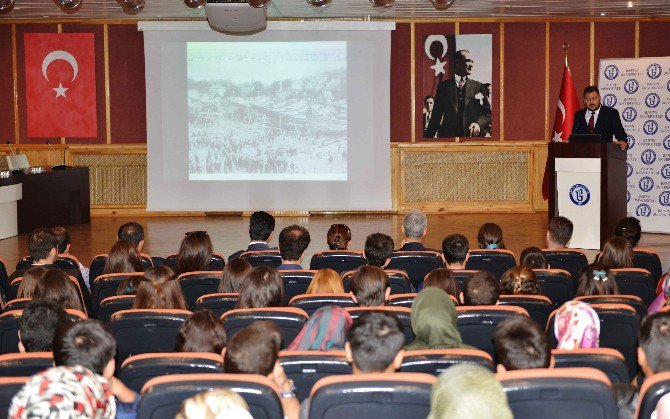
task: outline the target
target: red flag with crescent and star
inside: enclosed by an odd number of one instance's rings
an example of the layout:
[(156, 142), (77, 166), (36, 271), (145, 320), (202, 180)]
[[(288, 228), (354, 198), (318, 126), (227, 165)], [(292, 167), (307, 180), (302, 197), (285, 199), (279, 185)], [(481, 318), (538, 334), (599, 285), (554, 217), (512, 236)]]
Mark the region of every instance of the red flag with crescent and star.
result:
[(28, 137), (97, 137), (97, 127), (94, 33), (26, 33), (24, 37), (25, 53), (26, 91)]

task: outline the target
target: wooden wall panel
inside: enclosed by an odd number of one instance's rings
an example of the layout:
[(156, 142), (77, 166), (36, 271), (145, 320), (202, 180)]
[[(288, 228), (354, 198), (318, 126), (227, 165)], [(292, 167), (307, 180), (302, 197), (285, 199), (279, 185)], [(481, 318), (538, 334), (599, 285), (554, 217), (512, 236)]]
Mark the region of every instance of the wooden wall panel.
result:
[(597, 85), (599, 70), (599, 63), (601, 59), (614, 58), (630, 58), (635, 56), (635, 22), (595, 22), (595, 28), (594, 51), (594, 72), (595, 70), (594, 80)]
[(656, 22), (653, 21), (649, 22), (640, 22), (639, 37), (639, 57), (655, 57), (670, 56), (670, 21), (662, 21)]
[(411, 141), (411, 91), (411, 86), (409, 82), (411, 74), (411, 53), (410, 36), (411, 25), (406, 23), (399, 23), (391, 35), (391, 56), (390, 85), (390, 137), (392, 142), (407, 142)]
[(545, 54), (545, 41), (546, 25), (542, 23), (505, 23), (504, 28), (505, 41), (504, 46), (504, 96), (504, 114), (501, 122), (504, 123), (505, 140), (541, 140), (545, 138), (545, 114), (544, 110), (545, 94), (545, 73), (546, 69)]
[(0, 140), (3, 144), (8, 140), (14, 143), (14, 126), (15, 122), (14, 113), (13, 71), (12, 40), (12, 25), (0, 25), (0, 108), (2, 111), (2, 117), (0, 117)]

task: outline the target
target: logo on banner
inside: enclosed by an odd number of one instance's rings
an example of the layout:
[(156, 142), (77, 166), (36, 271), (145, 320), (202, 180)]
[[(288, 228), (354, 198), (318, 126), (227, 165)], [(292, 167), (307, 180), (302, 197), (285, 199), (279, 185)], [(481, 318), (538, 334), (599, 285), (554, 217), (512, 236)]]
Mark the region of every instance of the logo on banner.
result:
[(630, 177), (633, 173), (633, 166), (629, 163), (627, 163), (627, 177)]
[(641, 204), (637, 206), (636, 211), (636, 216), (641, 217), (649, 217), (651, 214), (651, 209), (649, 205), (647, 204)]
[(663, 141), (663, 145), (665, 149), (670, 151), (670, 135), (669, 135), (665, 137)]
[(634, 136), (630, 135), (627, 135), (627, 142), (628, 146), (627, 146), (629, 150), (632, 149), (635, 145), (635, 140)]
[(627, 122), (631, 122), (635, 120), (637, 116), (637, 111), (632, 107), (628, 107), (623, 110), (622, 115), (623, 119)]
[(569, 191), (571, 201), (577, 206), (581, 206), (585, 205), (589, 202), (590, 198), (590, 191), (585, 185), (581, 184), (576, 184), (571, 187), (570, 192)]
[(666, 164), (661, 168), (660, 172), (661, 176), (665, 179), (670, 179), (670, 164)]
[(656, 79), (661, 76), (662, 70), (661, 66), (657, 63), (652, 63), (647, 69), (647, 74), (650, 78), (655, 79)]
[(656, 134), (658, 130), (658, 123), (654, 120), (649, 120), (645, 122), (643, 126), (643, 130), (645, 134), (650, 135)]
[(649, 165), (653, 164), (655, 162), (656, 158), (656, 153), (651, 149), (645, 149), (641, 154), (641, 160), (644, 164)]
[(617, 66), (613, 65), (609, 65), (605, 68), (604, 73), (605, 77), (609, 80), (614, 80), (619, 74), (619, 70)]
[(661, 101), (659, 95), (655, 93), (651, 93), (647, 95), (645, 99), (645, 103), (648, 108), (655, 108), (659, 105)]
[(667, 89), (670, 93), (670, 80), (669, 80), (666, 87), (667, 87)]
[(659, 196), (659, 203), (663, 206), (670, 206), (670, 191), (663, 191)]
[(669, 123), (670, 121), (670, 108), (668, 108), (665, 113), (665, 118)]
[(606, 106), (611, 107), (615, 107), (618, 101), (617, 97), (613, 94), (610, 93), (603, 96), (602, 103)]
[(629, 191), (627, 191), (626, 196), (626, 202), (629, 203), (631, 198), (631, 195)]
[(628, 79), (624, 84), (624, 90), (629, 94), (631, 94), (636, 93), (639, 87), (639, 83), (637, 80), (633, 79)]
[(648, 192), (652, 190), (654, 186), (654, 182), (652, 178), (647, 176), (644, 177), (639, 180), (639, 188), (644, 192)]

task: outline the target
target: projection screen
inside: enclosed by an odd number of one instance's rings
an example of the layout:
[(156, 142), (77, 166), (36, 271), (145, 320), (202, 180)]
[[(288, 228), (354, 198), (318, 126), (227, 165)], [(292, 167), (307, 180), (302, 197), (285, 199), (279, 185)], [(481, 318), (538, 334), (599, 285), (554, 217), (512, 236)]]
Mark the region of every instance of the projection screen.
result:
[(383, 22), (269, 22), (267, 31), (249, 36), (229, 36), (211, 30), (206, 22), (140, 22), (139, 29), (144, 32), (146, 73), (148, 181), (147, 209), (151, 211), (204, 211), (295, 210), (304, 211), (391, 210), (389, 126), (390, 60), (390, 34), (395, 24)]

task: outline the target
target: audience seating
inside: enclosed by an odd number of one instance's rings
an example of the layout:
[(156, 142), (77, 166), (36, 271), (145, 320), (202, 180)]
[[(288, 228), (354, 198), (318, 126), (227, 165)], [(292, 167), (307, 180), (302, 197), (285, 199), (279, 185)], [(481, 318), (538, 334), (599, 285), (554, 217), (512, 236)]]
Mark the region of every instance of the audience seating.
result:
[(283, 418), (284, 414), (278, 394), (279, 390), (269, 378), (258, 375), (236, 374), (179, 374), (159, 377), (149, 380), (142, 389), (141, 397), (138, 409), (138, 418), (147, 419), (158, 419), (173, 418), (179, 410), (182, 401), (197, 394), (211, 389), (224, 387), (239, 394), (246, 402), (254, 419), (272, 419)]
[(564, 350), (552, 349), (552, 355), (555, 368), (564, 368), (587, 367), (597, 369), (605, 373), (612, 383), (629, 383), (630, 381), (625, 360), (623, 356), (619, 351), (609, 348), (594, 348), (592, 349), (582, 349)]
[(195, 271), (193, 272), (187, 272), (178, 276), (177, 280), (181, 288), (187, 304), (190, 309), (194, 309), (194, 308), (199, 297), (217, 292), (221, 281), (222, 271)]
[(363, 265), (367, 265), (367, 260), (362, 251), (334, 250), (317, 251), (312, 257), (310, 263), (310, 270), (316, 270), (328, 268), (332, 269), (341, 274), (347, 271), (354, 270)]
[(18, 296), (18, 289), (23, 279), (22, 275), (21, 277), (17, 277), (13, 279), (9, 283), (9, 285), (7, 291), (7, 299), (8, 301), (16, 299)]
[(634, 248), (634, 267), (637, 268), (646, 269), (651, 275), (655, 287), (663, 274), (663, 270), (659, 256), (654, 250), (645, 248)]
[(100, 304), (96, 316), (97, 319), (105, 323), (109, 323), (113, 314), (120, 311), (133, 309), (135, 295), (123, 295), (119, 296), (113, 296), (105, 298)]
[(91, 286), (91, 306), (92, 316), (97, 316), (98, 311), (101, 301), (112, 296), (116, 296), (118, 288), (122, 281), (130, 277), (144, 277), (143, 273), (138, 272), (136, 273), (116, 273), (100, 275), (90, 282)]
[(539, 418), (548, 419), (568, 418), (575, 419), (618, 419), (616, 399), (609, 380), (603, 372), (590, 368), (560, 368), (558, 369), (534, 369), (510, 371), (496, 374), (496, 378), (501, 382), (515, 419), (535, 419)]
[[(395, 306), (402, 307), (411, 308), (415, 297), (416, 297), (417, 293), (408, 293), (406, 294), (399, 294), (391, 295), (387, 301), (387, 306)], [(454, 303), (456, 305), (460, 304), (459, 303), (455, 296), (449, 295), (450, 298)]]
[(466, 270), (481, 270), (490, 272), (495, 276), (497, 280), (500, 280), (504, 273), (508, 270), (516, 266), (516, 262), (514, 254), (512, 251), (504, 249), (478, 249), (478, 250), (469, 250), (465, 266)]
[[(225, 266), (225, 257), (218, 253), (213, 253), (209, 265), (203, 271), (222, 271)], [(176, 260), (177, 256), (175, 253), (164, 258), (163, 264), (169, 267), (174, 270), (176, 269)]]
[(476, 364), (495, 372), (495, 367), (491, 355), (483, 351), (474, 349), (444, 349), (440, 350), (427, 350), (405, 351), (402, 364), (398, 372), (426, 373), (432, 375), (437, 376), (451, 366), (459, 364)]
[(225, 313), (236, 308), (238, 303), (239, 293), (214, 293), (201, 296), (196, 301), (193, 312), (204, 309), (208, 309), (215, 313), (219, 317)]
[(179, 374), (223, 373), (223, 360), (221, 354), (194, 352), (183, 352), (181, 353), (150, 353), (132, 356), (124, 361), (117, 374), (118, 378), (129, 388), (139, 394), (146, 382), (153, 378), (166, 375)]
[[(640, 326), (640, 318), (634, 309), (628, 305), (618, 304), (590, 304), (598, 314), (601, 324), (600, 337), (599, 341), (600, 347), (611, 348), (618, 350), (625, 358), (629, 377), (636, 377), (638, 370), (637, 353), (638, 341)], [(556, 310), (551, 315), (547, 325), (547, 331), (552, 347), (556, 347), (557, 340), (554, 334), (554, 319)]]
[(352, 373), (352, 367), (346, 360), (344, 351), (281, 351), (278, 359), (284, 370), (288, 378), (293, 380), (296, 388), (296, 395), (301, 402), (308, 397), (315, 383), (320, 379), (328, 376), (350, 374)]
[(511, 316), (520, 315), (524, 315), (528, 318), (528, 313), (522, 307), (492, 305), (490, 306), (460, 306), (456, 308), (458, 315), (457, 323), (463, 343), (467, 344), (486, 352), (495, 359), (493, 337), (493, 333), (498, 323)]
[[(18, 338), (19, 322), (22, 314), (22, 310), (13, 310), (5, 312), (0, 315), (0, 354), (17, 353), (19, 352), (18, 347), (19, 340)], [(71, 319), (75, 321), (82, 319), (87, 319), (86, 315), (80, 311), (71, 309), (65, 309)]]
[(543, 251), (547, 260), (548, 267), (552, 269), (559, 269), (567, 271), (573, 280), (573, 285), (575, 288), (583, 270), (588, 264), (588, 260), (584, 252), (578, 249), (566, 249), (543, 249)]
[[(76, 259), (68, 256), (59, 256), (54, 263), (57, 267), (61, 269), (72, 270), (80, 270), (79, 265)], [(33, 258), (29, 256), (24, 256), (17, 262), (16, 269), (17, 270), (29, 268), (33, 263)]]
[(357, 305), (353, 300), (349, 293), (323, 293), (319, 294), (303, 294), (293, 297), (289, 303), (289, 306), (304, 310), (310, 317), (316, 310), (322, 307), (330, 305), (334, 305), (345, 308), (348, 307), (356, 307)]
[(526, 310), (531, 319), (535, 321), (543, 328), (545, 328), (550, 315), (554, 309), (553, 305), (550, 299), (543, 295), (499, 295), (498, 305), (509, 306), (515, 306), (520, 307)]
[(415, 289), (419, 287), (428, 273), (436, 269), (445, 267), (445, 263), (441, 254), (435, 251), (394, 251), (390, 259), (390, 263), (385, 267), (390, 270), (398, 270), (405, 271), (408, 275), (410, 282)]
[(583, 296), (575, 297), (574, 300), (581, 301), (590, 304), (625, 304), (633, 307), (642, 320), (647, 314), (647, 307), (639, 297), (632, 295), (594, 295), (592, 296)]
[(431, 375), (416, 373), (376, 373), (377, 374), (331, 376), (319, 380), (312, 389), (309, 413), (310, 418), (330, 419), (353, 418), (379, 418), (390, 419), (425, 418), (430, 410), (430, 401), (431, 389), (437, 378)]
[(612, 269), (611, 271), (618, 286), (621, 294), (638, 296), (648, 307), (656, 296), (656, 284), (648, 270), (637, 268), (629, 268), (627, 269)]
[(316, 272), (311, 270), (287, 270), (279, 272), (282, 277), (284, 288), (284, 305), (288, 305), (291, 299), (295, 296), (305, 294)]
[(224, 313), (221, 317), (227, 336), (228, 341), (238, 332), (255, 321), (270, 321), (276, 324), (282, 336), (282, 349), (285, 349), (297, 336), (308, 319), (307, 313), (300, 309), (289, 307), (276, 307), (272, 308), (236, 309)]
[(240, 258), (247, 260), (251, 265), (253, 267), (266, 266), (275, 268), (281, 265), (281, 258), (280, 254), (278, 250), (264, 250), (262, 251), (248, 251), (241, 254)]
[(29, 377), (0, 377), (0, 417), (7, 418), (11, 401), (16, 394), (28, 381)]
[(117, 342), (117, 364), (121, 365), (124, 360), (133, 355), (156, 352), (173, 352), (175, 339), (178, 329), (187, 319), (191, 315), (190, 311), (183, 310), (149, 309), (135, 309), (119, 311), (113, 314), (109, 323), (110, 328)]
[(463, 291), (464, 285), (467, 280), (472, 277), (476, 273), (480, 271), (474, 270), (458, 269), (460, 270), (450, 270), (453, 276), (457, 286), (457, 289), (459, 293)]
[[(638, 406), (635, 414), (636, 419), (651, 419), (654, 411), (660, 399), (667, 394), (670, 393), (670, 372), (662, 372), (646, 378), (640, 389)], [(657, 419), (665, 419), (660, 416), (657, 416)]]
[[(93, 282), (98, 276), (102, 275), (104, 271), (104, 267), (107, 261), (108, 254), (100, 254), (95, 256), (92, 260), (90, 264), (89, 271), (89, 283), (93, 284)], [(152, 258), (148, 255), (141, 253), (141, 260), (143, 269), (145, 270), (153, 266)]]
[(34, 352), (30, 353), (13, 353), (0, 355), (0, 377), (29, 377), (53, 366), (53, 354), (50, 352)]
[(32, 300), (32, 298), (19, 298), (8, 301), (3, 310), (3, 312), (11, 311), (14, 310), (23, 310)]
[(574, 282), (568, 271), (560, 269), (533, 269), (541, 289), (543, 295), (547, 296), (552, 302), (555, 308), (558, 308), (566, 302), (572, 300), (575, 294)]
[[(415, 292), (416, 290), (410, 282), (409, 277), (405, 271), (395, 270), (384, 270), (389, 279), (388, 285), (391, 290), (391, 295)], [(342, 274), (343, 281), (343, 285), (345, 292), (350, 292), (350, 279), (355, 271), (350, 271)]]
[(405, 339), (405, 345), (406, 345), (414, 341), (415, 337), (411, 324), (411, 309), (404, 307), (382, 306), (376, 307), (356, 307), (346, 308), (353, 320), (357, 319), (358, 317), (366, 312), (373, 311), (380, 311), (394, 315), (400, 322), (402, 326)]

